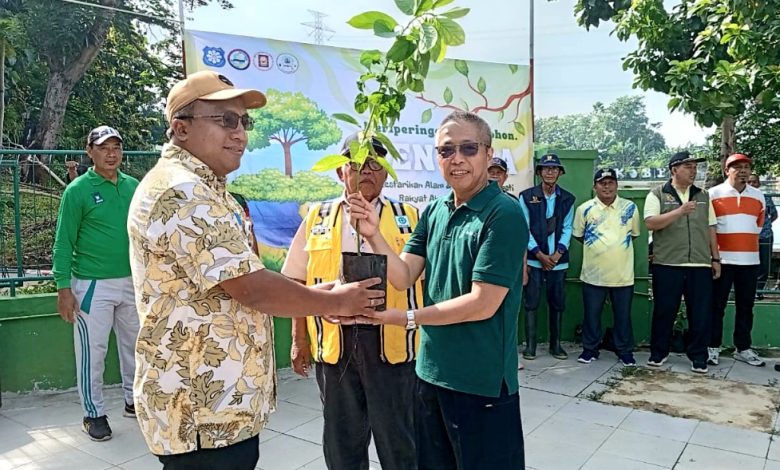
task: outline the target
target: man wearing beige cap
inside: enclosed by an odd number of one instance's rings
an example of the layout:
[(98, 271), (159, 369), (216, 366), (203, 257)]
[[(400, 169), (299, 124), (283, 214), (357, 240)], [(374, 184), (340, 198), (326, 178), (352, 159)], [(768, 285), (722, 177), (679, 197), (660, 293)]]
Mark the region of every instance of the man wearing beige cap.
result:
[(236, 89), (228, 78), (209, 70), (193, 74), (170, 89), (166, 109), (170, 140), (163, 148), (161, 158), (140, 184), (131, 205), (128, 223), (131, 265), (141, 326), (136, 349), (135, 401), (140, 428), (153, 454), (158, 456), (165, 469), (254, 469), (259, 458), (258, 435), (275, 407), (276, 384), (271, 315), (296, 317), (318, 312), (323, 315), (348, 316), (367, 312), (384, 302), (381, 291), (367, 289), (380, 280), (376, 279), (338, 286), (306, 287), (266, 269), (250, 247), (251, 233), (242, 209), (226, 191), (226, 175), (239, 167), (253, 122), (246, 110), (264, 107), (267, 98), (257, 90)]

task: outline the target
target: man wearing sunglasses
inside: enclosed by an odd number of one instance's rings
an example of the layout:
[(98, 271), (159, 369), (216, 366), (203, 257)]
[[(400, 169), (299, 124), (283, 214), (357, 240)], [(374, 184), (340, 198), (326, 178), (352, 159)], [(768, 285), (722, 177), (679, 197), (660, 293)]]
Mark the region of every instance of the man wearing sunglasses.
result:
[(161, 158), (140, 184), (131, 204), (128, 226), (132, 272), (141, 327), (136, 346), (136, 369), (134, 393), (138, 422), (148, 445), (166, 469), (254, 469), (259, 458), (258, 435), (275, 407), (276, 383), (271, 315), (291, 317), (314, 313), (351, 316), (382, 304), (381, 292), (366, 289), (380, 280), (376, 279), (339, 286), (305, 287), (265, 268), (251, 247), (251, 231), (241, 207), (226, 190), (226, 175), (237, 169), (247, 144), (247, 131), (253, 124), (246, 110), (264, 106), (266, 99), (260, 91), (236, 89), (227, 77), (211, 71), (198, 72), (173, 86), (167, 98), (166, 117), (170, 125), (170, 142), (163, 147)]
[[(382, 468), (389, 470), (417, 469), (412, 412), (415, 359), (420, 338), (416, 328), (406, 329), (404, 325), (355, 325), (348, 320), (338, 324), (331, 324), (315, 317), (293, 319), (291, 359), (294, 371), (304, 377), (308, 376), (311, 358), (315, 364), (315, 373), (323, 406), (324, 427), (323, 446), (326, 465), (331, 469), (360, 469), (369, 467), (368, 445), (372, 434)], [(344, 195), (333, 200), (313, 204), (292, 241), (281, 273), (304, 284), (333, 280), (338, 278), (342, 252), (356, 252), (356, 232), (350, 224), (350, 208), (346, 195), (360, 192), (379, 212), (381, 235), (391, 241), (394, 253), (400, 253), (417, 224), (418, 212), (413, 206), (385, 198), (381, 192), (388, 174), (376, 159), (369, 157), (361, 169), (355, 162), (339, 168), (337, 173), (345, 188)], [(397, 290), (388, 285), (386, 305), (404, 311), (422, 306), (422, 286), (420, 279), (407, 289)], [(360, 138), (356, 132), (345, 139), (340, 153), (349, 155), (350, 144)], [(371, 142), (377, 157), (385, 157), (388, 151), (375, 137)], [(372, 253), (371, 247), (362, 239), (361, 252)]]
[(545, 283), (548, 308), (550, 354), (554, 357), (562, 360), (568, 357), (561, 345), (562, 316), (565, 308), (564, 300), (565, 296), (564, 282), (569, 260), (569, 248), (573, 227), (575, 196), (558, 185), (558, 179), (566, 172), (557, 154), (547, 154), (542, 156), (535, 169), (536, 174), (541, 180), (540, 184), (524, 191), (520, 195), (520, 205), (530, 230), (531, 236), (528, 243), (529, 280), (525, 288), (525, 323), (526, 345), (523, 354), (524, 359), (532, 360), (536, 358), (536, 313)]
[(393, 308), (364, 316), (361, 321), (413, 328), (420, 324), (421, 342), (416, 368), (417, 376), (414, 405), (415, 433), (419, 468), (440, 468), (468, 470), (487, 469), (506, 470), (524, 468), (524, 451), (518, 392), (517, 315), (520, 306), (522, 263), (528, 231), (517, 202), (503, 192), (495, 182), (489, 182), (487, 169), (493, 154), (490, 128), (486, 122), (473, 113), (456, 111), (445, 118), (436, 133), (436, 148), (440, 170), (453, 192), (437, 199), (426, 207), (415, 230), (399, 257), (393, 249), (394, 240), (386, 240), (378, 228), (380, 220), (375, 207), (359, 195), (350, 196), (351, 214), (374, 251), (388, 256), (388, 280), (398, 290), (408, 289), (425, 270), (425, 307), (405, 311)]

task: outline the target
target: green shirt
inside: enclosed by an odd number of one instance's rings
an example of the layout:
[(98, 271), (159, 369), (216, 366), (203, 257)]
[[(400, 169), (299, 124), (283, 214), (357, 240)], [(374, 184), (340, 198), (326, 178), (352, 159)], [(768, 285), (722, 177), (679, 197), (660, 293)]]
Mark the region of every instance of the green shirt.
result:
[(53, 273), (58, 289), (69, 288), (72, 276), (81, 279), (110, 279), (131, 276), (129, 257), (129, 239), (127, 229), (127, 220), (130, 201), (139, 182), (134, 178), (119, 172), (116, 184), (106, 179), (90, 168), (85, 174), (77, 178), (65, 189), (60, 203), (56, 233), (53, 251)]
[(501, 191), (495, 182), (491, 182), (488, 186), (460, 207), (455, 208), (453, 196), (439, 198), (426, 207), (404, 251), (425, 258), (424, 302), (426, 306), (452, 299), (470, 293), (474, 280), (510, 289), (494, 316), (486, 320), (439, 326), (422, 326), (420, 348), (416, 368), (417, 375), (427, 382), (446, 388), (470, 394), (498, 397), (505, 382), (510, 395), (518, 390), (517, 322), (522, 290), (523, 257), (528, 241), (528, 228), (517, 201)]

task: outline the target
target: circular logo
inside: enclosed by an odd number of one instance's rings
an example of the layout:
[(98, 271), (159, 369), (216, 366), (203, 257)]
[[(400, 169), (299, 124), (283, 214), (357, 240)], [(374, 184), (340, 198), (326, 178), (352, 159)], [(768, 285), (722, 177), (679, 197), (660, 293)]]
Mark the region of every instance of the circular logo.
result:
[(271, 54), (264, 52), (257, 52), (254, 56), (254, 63), (257, 68), (262, 71), (270, 70), (273, 66), (273, 57)]
[(298, 59), (294, 56), (290, 54), (285, 53), (279, 55), (277, 59), (277, 68), (285, 73), (291, 74), (296, 72), (299, 66)]
[(249, 54), (245, 51), (241, 49), (233, 49), (228, 53), (227, 60), (230, 65), (234, 68), (238, 70), (246, 70), (250, 66), (251, 60)]

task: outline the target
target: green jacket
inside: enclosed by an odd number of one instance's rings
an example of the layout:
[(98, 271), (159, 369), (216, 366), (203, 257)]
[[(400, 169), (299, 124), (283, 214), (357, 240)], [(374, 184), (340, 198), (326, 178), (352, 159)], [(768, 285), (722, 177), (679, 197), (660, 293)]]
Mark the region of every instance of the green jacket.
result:
[[(691, 186), (689, 190), (689, 201), (698, 202), (695, 212), (679, 218), (664, 229), (653, 231), (653, 263), (672, 266), (688, 264), (696, 264), (709, 265), (711, 261), (709, 219), (709, 197), (707, 192), (695, 186)], [(669, 180), (668, 182), (651, 190), (660, 202), (662, 214), (675, 210), (683, 204)]]

